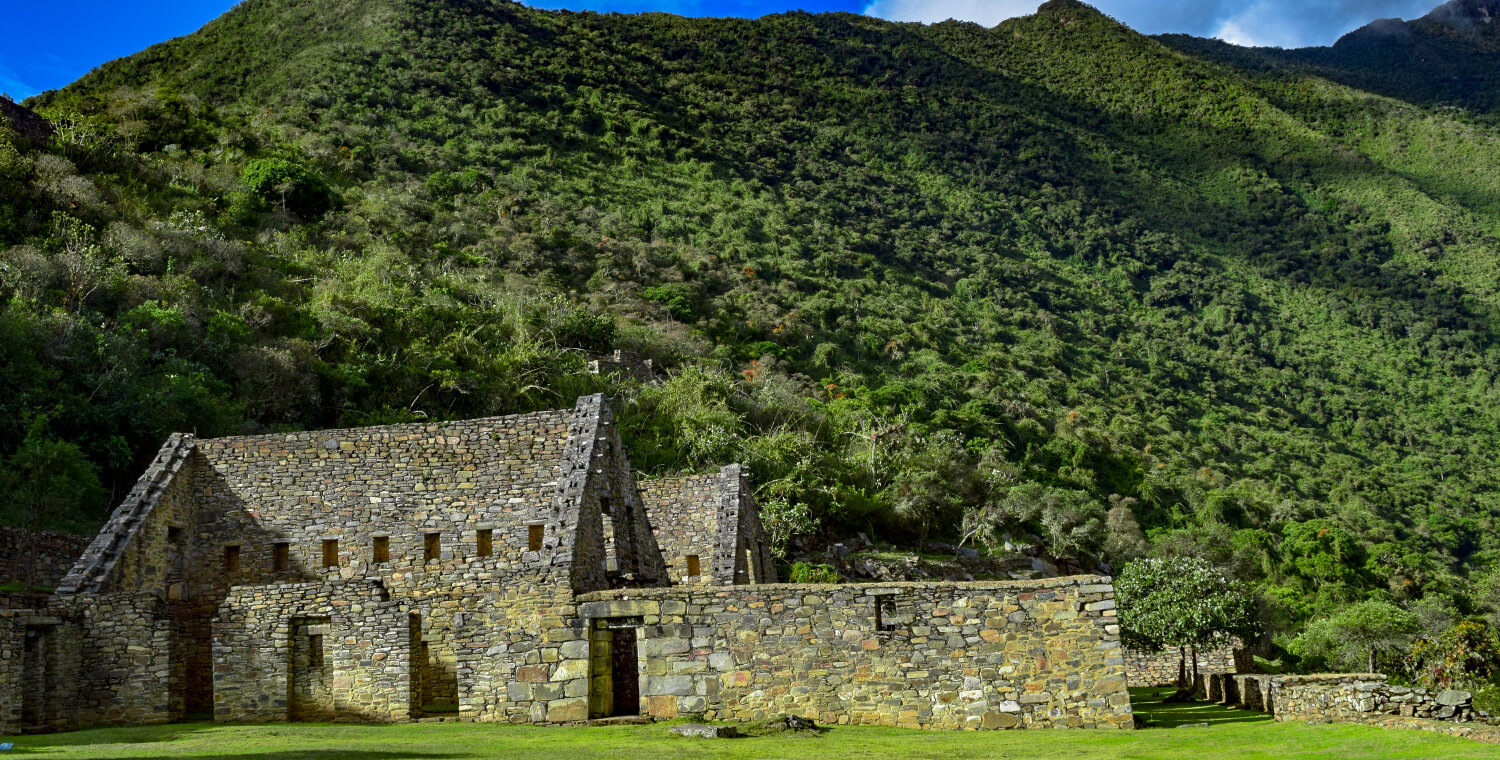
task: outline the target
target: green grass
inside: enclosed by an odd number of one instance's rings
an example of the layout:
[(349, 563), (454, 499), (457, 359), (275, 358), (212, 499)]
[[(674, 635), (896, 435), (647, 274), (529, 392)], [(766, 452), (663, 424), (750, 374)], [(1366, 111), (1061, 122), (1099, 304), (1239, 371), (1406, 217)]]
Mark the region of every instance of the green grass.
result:
[(17, 739), (13, 754), (54, 758), (216, 758), (220, 760), (462, 760), (490, 758), (513, 760), (613, 760), (648, 756), (656, 760), (683, 758), (796, 758), (810, 760), (1005, 758), (1088, 760), (1143, 758), (1178, 758), (1197, 760), (1272, 758), (1495, 758), (1496, 747), (1428, 732), (1385, 730), (1365, 726), (1274, 723), (1259, 715), (1207, 705), (1163, 705), (1151, 690), (1136, 690), (1137, 711), (1158, 726), (1208, 722), (1204, 728), (1154, 728), (1136, 731), (1033, 731), (977, 732), (924, 731), (838, 726), (818, 737), (777, 736), (731, 740), (680, 739), (662, 725), (561, 728), (463, 723), (406, 724), (386, 726), (307, 724), (232, 726), (197, 724), (98, 730)]

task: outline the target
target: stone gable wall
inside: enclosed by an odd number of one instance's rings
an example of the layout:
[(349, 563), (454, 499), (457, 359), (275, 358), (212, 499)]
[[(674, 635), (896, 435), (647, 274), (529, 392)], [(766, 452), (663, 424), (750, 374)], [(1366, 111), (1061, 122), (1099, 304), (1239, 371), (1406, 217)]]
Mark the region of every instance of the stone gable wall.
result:
[[(675, 583), (712, 583), (715, 542), (718, 531), (718, 508), (721, 481), (718, 474), (649, 480), (641, 483), (642, 498), (646, 508), (671, 581)], [(688, 555), (699, 557), (699, 575), (692, 579), (686, 576)]]
[[(929, 728), (1088, 727), (1129, 728), (1133, 725), (1111, 588), (1106, 577), (1077, 577), (1033, 582), (861, 585), (767, 585), (738, 587), (623, 590), (580, 596), (579, 612), (586, 619), (638, 617), (643, 711), (661, 719), (702, 712), (706, 718), (746, 721), (797, 713), (830, 724), (861, 724)], [(890, 594), (884, 618), (891, 630), (876, 629), (874, 595)]]
[(92, 538), (48, 530), (33, 530), (11, 527), (0, 527), (0, 583), (30, 583), (34, 586), (51, 589), (56, 587), (92, 542)]

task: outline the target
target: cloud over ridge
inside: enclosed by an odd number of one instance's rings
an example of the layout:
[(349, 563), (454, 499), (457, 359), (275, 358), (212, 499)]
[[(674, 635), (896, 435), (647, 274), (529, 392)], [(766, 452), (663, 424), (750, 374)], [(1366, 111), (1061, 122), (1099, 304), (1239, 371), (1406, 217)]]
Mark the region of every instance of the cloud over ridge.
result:
[[(1388, 17), (1415, 18), (1428, 12), (1441, 0), (1094, 0), (1095, 7), (1146, 34), (1177, 32), (1222, 39), (1235, 44), (1254, 46), (1301, 47), (1332, 44), (1338, 37), (1374, 20)], [(991, 26), (1009, 18), (1033, 13), (1040, 3), (1036, 0), (873, 0), (863, 9), (865, 14), (896, 21), (938, 22), (952, 18)]]

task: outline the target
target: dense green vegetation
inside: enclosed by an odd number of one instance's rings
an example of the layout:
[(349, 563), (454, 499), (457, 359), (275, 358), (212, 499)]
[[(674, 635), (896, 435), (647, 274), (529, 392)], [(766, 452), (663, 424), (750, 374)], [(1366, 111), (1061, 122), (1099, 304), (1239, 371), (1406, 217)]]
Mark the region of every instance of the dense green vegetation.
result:
[[(1237, 68), (1176, 50), (1067, 0), (989, 30), (971, 24), (901, 25), (853, 15), (788, 14), (750, 20), (551, 13), (489, 0), (248, 0), (199, 32), (113, 63), (29, 103), (60, 126), (51, 148), (0, 138), (0, 457), (6, 519), (91, 529), (173, 430), (203, 435), (479, 416), (567, 406), (582, 392), (616, 394), (635, 466), (657, 475), (747, 461), (775, 533), (869, 531), (887, 539), (1038, 543), (1057, 553), (1201, 558), (1260, 590), (1266, 623), (1285, 636), (1351, 602), (1374, 598), (1420, 612), (1434, 634), (1500, 604), (1499, 469), (1500, 135), (1485, 119), (1385, 98), (1295, 73)], [(590, 352), (641, 351), (668, 375), (658, 386), (583, 372)]]

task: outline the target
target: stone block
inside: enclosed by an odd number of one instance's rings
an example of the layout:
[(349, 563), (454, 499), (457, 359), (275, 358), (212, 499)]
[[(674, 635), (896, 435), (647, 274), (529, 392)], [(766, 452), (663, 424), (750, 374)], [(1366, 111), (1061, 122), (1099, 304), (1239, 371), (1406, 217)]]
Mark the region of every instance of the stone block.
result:
[(698, 738), (731, 738), (740, 736), (737, 728), (730, 726), (713, 726), (701, 724), (685, 724), (673, 727), (669, 730), (678, 736)]

